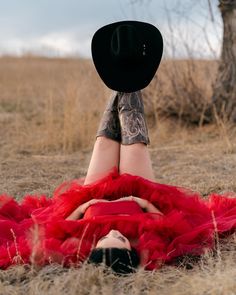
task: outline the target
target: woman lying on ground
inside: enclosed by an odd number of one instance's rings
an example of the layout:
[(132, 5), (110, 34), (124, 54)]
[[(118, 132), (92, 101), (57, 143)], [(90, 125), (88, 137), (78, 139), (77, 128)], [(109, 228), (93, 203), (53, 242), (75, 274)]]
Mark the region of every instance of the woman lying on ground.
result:
[[(127, 173), (142, 177), (146, 179), (154, 180), (154, 176), (147, 146), (149, 142), (148, 132), (144, 116), (144, 109), (140, 91), (133, 93), (115, 93), (108, 105), (103, 115), (97, 134), (97, 138), (95, 143), (91, 160), (84, 185), (92, 183), (107, 175), (115, 166), (121, 175)], [(98, 263), (104, 260), (107, 265), (111, 266), (113, 270), (125, 272), (132, 272), (138, 264), (139, 260), (137, 253), (128, 240), (123, 234), (116, 230), (110, 230), (108, 234), (100, 238), (90, 256), (89, 261)], [(129, 215), (136, 213), (145, 212), (161, 215), (163, 214), (150, 201), (134, 196), (125, 196), (110, 202), (104, 199), (93, 199), (81, 205), (72, 212), (66, 219), (69, 220), (77, 220), (88, 216), (92, 217), (95, 211), (99, 210), (100, 214)]]

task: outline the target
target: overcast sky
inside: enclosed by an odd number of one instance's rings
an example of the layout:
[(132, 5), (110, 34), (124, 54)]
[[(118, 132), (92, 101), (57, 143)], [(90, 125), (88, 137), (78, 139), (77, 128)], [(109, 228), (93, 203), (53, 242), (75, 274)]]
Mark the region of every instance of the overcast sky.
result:
[(210, 0), (211, 8), (208, 0), (142, 0), (138, 3), (134, 0), (39, 0), (35, 1), (31, 0), (0, 0), (0, 54), (19, 54), (32, 53), (53, 56), (64, 56), (79, 55), (85, 57), (90, 57), (91, 53), (90, 46), (92, 37), (95, 31), (102, 26), (112, 22), (128, 19), (144, 21), (154, 24), (160, 29), (164, 37), (165, 51), (165, 56), (184, 57), (192, 56), (197, 57), (219, 57), (222, 34), (221, 18), (217, 6), (218, 0)]

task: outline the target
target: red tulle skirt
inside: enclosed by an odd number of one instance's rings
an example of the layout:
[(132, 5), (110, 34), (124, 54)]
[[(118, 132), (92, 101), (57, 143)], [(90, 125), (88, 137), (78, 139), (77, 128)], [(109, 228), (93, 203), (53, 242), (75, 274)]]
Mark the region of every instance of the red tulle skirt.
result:
[[(216, 234), (221, 237), (231, 234), (236, 230), (236, 193), (230, 193), (222, 195), (212, 194), (205, 200), (197, 193), (183, 188), (152, 182), (143, 178), (126, 174), (120, 175), (116, 170), (101, 180), (90, 185), (83, 185), (76, 181), (70, 182), (68, 185), (64, 184), (56, 190), (52, 198), (44, 196), (25, 196), (20, 204), (7, 195), (0, 195), (0, 266), (3, 270), (12, 265), (22, 263), (35, 263), (41, 265), (56, 262), (66, 266), (73, 265), (79, 265), (85, 261), (98, 239), (105, 235), (112, 229), (117, 229), (128, 238), (139, 253), (143, 267), (150, 270), (158, 268), (164, 263), (169, 263), (184, 255), (201, 255), (206, 251), (214, 248)], [(93, 198), (113, 200), (130, 195), (136, 196), (148, 200), (156, 206), (164, 215), (145, 213), (138, 213), (130, 216), (110, 215), (100, 216), (72, 221), (64, 219), (81, 204)]]

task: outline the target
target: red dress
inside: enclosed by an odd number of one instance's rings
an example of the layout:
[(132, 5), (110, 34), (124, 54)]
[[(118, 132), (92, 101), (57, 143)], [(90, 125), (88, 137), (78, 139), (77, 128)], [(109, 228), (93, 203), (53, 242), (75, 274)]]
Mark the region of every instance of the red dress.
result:
[[(67, 266), (72, 265), (78, 265), (85, 260), (98, 240), (112, 229), (117, 229), (129, 239), (140, 255), (142, 265), (147, 269), (159, 268), (163, 263), (170, 263), (176, 258), (183, 255), (199, 255), (214, 247), (214, 241), (215, 231), (220, 237), (234, 232), (236, 228), (236, 193), (230, 193), (222, 195), (213, 194), (204, 200), (198, 193), (178, 187), (152, 182), (143, 178), (126, 174), (120, 175), (115, 171), (99, 181), (90, 185), (82, 185), (75, 181), (65, 188), (65, 184), (57, 190), (52, 198), (33, 196), (25, 196), (20, 204), (12, 198), (5, 195), (0, 196), (0, 267), (5, 269), (11, 265), (19, 263), (36, 263), (42, 265), (52, 262), (57, 262)], [(83, 219), (74, 221), (64, 220), (68, 215), (80, 205), (94, 198), (99, 199), (113, 200), (130, 195), (146, 199), (157, 207), (164, 215), (145, 213), (133, 202), (124, 204), (117, 202), (118, 207), (109, 210), (108, 206), (112, 206), (116, 203), (102, 203), (89, 207)]]
[(83, 217), (83, 219), (97, 218), (99, 216), (104, 216), (108, 215), (109, 216), (113, 215), (126, 216), (143, 213), (143, 211), (139, 205), (134, 201), (120, 201), (116, 202), (107, 202), (97, 203), (90, 206), (86, 211)]

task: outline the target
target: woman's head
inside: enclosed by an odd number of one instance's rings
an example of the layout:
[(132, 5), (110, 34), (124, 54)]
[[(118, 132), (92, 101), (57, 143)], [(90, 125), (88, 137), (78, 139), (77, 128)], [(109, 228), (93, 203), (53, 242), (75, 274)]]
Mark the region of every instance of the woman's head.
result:
[(121, 274), (125, 274), (129, 273), (134, 272), (135, 268), (139, 265), (139, 258), (137, 253), (135, 249), (131, 248), (129, 240), (118, 231), (112, 229), (108, 234), (100, 239), (91, 253), (88, 260), (89, 263), (100, 264), (102, 263), (111, 268), (115, 272)]

